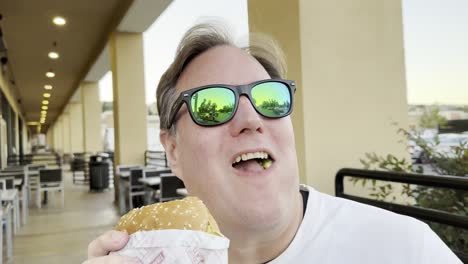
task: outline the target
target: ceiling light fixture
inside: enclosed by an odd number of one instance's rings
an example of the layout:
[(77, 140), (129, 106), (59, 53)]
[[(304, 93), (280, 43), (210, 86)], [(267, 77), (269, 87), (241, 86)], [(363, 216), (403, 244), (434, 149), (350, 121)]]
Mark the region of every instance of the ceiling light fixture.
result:
[(43, 111), (45, 110), (41, 111), (42, 116), (43, 115), (46, 115), (47, 113), (47, 111)]
[(53, 45), (52, 51), (49, 52), (48, 55), (49, 58), (54, 59), (54, 60), (59, 58), (59, 53), (57, 51), (57, 42), (55, 41), (52, 43)]
[(48, 53), (48, 57), (52, 59), (57, 59), (59, 58), (59, 54), (57, 52), (53, 51), (52, 51)]
[(44, 89), (49, 90), (50, 90), (54, 87), (51, 85), (44, 85)]
[(43, 97), (47, 98), (51, 97), (51, 94), (49, 93), (45, 93), (44, 92)]
[(58, 16), (57, 16), (53, 18), (53, 23), (58, 26), (62, 26), (66, 24), (66, 22), (65, 18)]
[(55, 77), (55, 73), (54, 72), (50, 70), (50, 71), (47, 72), (46, 75), (48, 78), (52, 78)]
[(43, 110), (48, 110), (48, 106), (43, 105), (41, 108)]
[(42, 103), (44, 105), (48, 105), (49, 103), (49, 101), (47, 100), (43, 100)]

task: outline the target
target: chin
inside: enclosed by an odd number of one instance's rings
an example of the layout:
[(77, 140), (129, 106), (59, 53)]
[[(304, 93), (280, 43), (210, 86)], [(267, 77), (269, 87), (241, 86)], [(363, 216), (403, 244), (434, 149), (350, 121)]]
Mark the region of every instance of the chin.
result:
[(266, 204), (260, 204), (253, 202), (253, 203), (245, 205), (241, 208), (239, 213), (241, 217), (239, 217), (245, 227), (256, 230), (261, 229), (270, 229), (274, 226), (279, 222), (281, 218), (282, 212), (280, 205), (276, 203)]

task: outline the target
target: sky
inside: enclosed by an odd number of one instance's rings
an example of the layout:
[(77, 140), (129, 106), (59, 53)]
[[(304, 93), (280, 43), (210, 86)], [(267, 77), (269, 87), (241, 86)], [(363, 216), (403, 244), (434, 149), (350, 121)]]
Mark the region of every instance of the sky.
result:
[[(190, 27), (199, 22), (220, 21), (230, 29), (231, 33), (235, 40), (245, 40), (248, 36), (248, 25), (247, 0), (225, 0), (221, 1), (217, 0), (174, 0), (170, 5), (163, 13), (144, 34), (144, 50), (146, 103), (155, 102), (156, 88), (161, 76), (173, 60), (177, 46), (183, 35)], [(100, 95), (101, 101), (112, 101), (112, 76), (110, 72), (100, 80)]]
[[(407, 85), (407, 98), (409, 104), (468, 104), (468, 0), (402, 0), (403, 6), (403, 21), (406, 75)], [(247, 0), (175, 0), (168, 8), (144, 34), (145, 77), (146, 103), (155, 102), (155, 90), (160, 77), (173, 59), (177, 45), (185, 31), (191, 26), (197, 22), (220, 18), (233, 30), (236, 39), (246, 39), (248, 34)], [(101, 93), (101, 101), (112, 101), (112, 80), (110, 72), (100, 81)]]
[(403, 0), (404, 45), (405, 49), (406, 71), (408, 104), (463, 104), (468, 105), (468, 0)]

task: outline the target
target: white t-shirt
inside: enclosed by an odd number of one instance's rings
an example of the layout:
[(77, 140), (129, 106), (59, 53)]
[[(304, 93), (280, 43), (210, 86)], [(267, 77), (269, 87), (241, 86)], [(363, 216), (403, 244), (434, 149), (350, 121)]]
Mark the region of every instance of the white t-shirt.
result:
[(404, 264), (408, 263), (417, 264), (439, 263), (441, 264), (462, 263), (456, 256), (432, 230), (425, 223), (413, 218), (393, 213), (389, 211), (321, 193), (308, 186), (303, 185), (300, 189), (309, 191), (307, 206), (303, 220), (293, 240), (287, 249), (279, 256), (268, 264), (302, 263), (325, 264), (350, 263), (369, 264), (380, 264), (389, 263)]

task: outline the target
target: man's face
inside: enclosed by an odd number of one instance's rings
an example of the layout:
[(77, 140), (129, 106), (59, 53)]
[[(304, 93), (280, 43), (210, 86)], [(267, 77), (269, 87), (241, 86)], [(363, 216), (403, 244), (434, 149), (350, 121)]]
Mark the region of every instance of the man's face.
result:
[[(222, 228), (266, 229), (274, 225), (285, 223), (292, 217), (292, 206), (297, 198), (299, 179), (293, 129), (289, 116), (278, 119), (267, 119), (257, 113), (246, 96), (241, 96), (236, 114), (228, 123), (213, 127), (202, 127), (193, 122), (184, 104), (179, 112), (177, 122), (177, 134), (175, 138), (166, 134), (167, 140), (162, 139), (168, 154), (174, 172), (182, 178), (190, 194), (202, 198)], [(176, 86), (177, 94), (185, 90), (209, 84), (226, 84), (239, 85), (270, 78), (264, 68), (252, 57), (240, 49), (228, 46), (220, 46), (208, 50), (192, 60), (180, 77)], [(232, 166), (238, 155), (265, 151), (274, 161), (266, 170), (255, 159)]]

